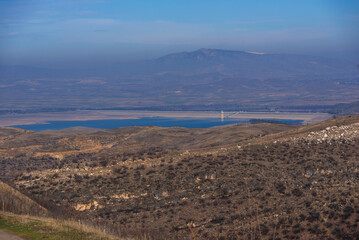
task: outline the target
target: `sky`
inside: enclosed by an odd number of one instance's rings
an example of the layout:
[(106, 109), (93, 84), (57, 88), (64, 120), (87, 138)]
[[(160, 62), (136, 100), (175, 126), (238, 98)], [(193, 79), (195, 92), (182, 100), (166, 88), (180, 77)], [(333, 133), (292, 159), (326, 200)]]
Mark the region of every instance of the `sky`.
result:
[(201, 48), (211, 48), (276, 53), (290, 53), (345, 57), (359, 61), (359, 0), (353, 0), (210, 0), (33, 0), (0, 0), (0, 65), (20, 65), (62, 67), (90, 66), (96, 64), (105, 64), (117, 62), (156, 58), (169, 53), (195, 50)]

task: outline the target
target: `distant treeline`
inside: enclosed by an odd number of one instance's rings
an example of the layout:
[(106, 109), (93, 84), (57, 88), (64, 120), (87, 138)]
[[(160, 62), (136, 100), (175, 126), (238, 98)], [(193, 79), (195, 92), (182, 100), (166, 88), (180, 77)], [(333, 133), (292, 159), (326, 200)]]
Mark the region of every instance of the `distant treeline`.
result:
[(355, 102), (343, 104), (337, 104), (332, 107), (328, 112), (329, 113), (335, 115), (341, 116), (348, 115), (352, 115), (359, 114), (359, 101), (357, 101)]
[(29, 109), (10, 109), (0, 110), (0, 115), (6, 114), (17, 113), (33, 113), (50, 112), (60, 112), (71, 111), (80, 110), (76, 108), (31, 108)]
[(267, 119), (250, 119), (249, 122), (251, 124), (267, 123), (276, 124), (289, 124), (287, 123), (275, 120)]

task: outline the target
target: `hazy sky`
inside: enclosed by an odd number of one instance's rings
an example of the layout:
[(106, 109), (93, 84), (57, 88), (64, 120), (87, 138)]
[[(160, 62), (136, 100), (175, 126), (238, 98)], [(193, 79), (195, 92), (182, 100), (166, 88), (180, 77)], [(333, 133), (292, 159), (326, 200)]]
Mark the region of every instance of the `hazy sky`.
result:
[(218, 48), (239, 50), (327, 55), (339, 53), (345, 53), (355, 57), (359, 52), (359, 0), (234, 0), (132, 0), (69, 0), (0, 0), (0, 64), (17, 64), (41, 66), (71, 66), (151, 58), (178, 51), (190, 51), (200, 48)]

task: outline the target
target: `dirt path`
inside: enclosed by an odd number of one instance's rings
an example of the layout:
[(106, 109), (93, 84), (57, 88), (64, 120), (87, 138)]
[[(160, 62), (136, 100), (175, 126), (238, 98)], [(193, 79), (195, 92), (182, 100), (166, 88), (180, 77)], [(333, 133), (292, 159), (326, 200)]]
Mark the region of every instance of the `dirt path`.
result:
[(7, 230), (0, 229), (0, 240), (24, 240), (25, 238), (20, 237), (11, 232)]

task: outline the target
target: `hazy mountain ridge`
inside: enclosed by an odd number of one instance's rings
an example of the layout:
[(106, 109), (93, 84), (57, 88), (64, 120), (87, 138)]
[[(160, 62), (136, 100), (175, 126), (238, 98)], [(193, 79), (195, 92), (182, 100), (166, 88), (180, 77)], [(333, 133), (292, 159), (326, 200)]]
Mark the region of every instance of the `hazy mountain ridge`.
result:
[(282, 77), (298, 79), (303, 78), (315, 78), (321, 76), (331, 77), (348, 76), (352, 74), (358, 74), (355, 64), (339, 60), (322, 57), (308, 56), (304, 55), (286, 54), (253, 53), (249, 52), (212, 49), (200, 49), (193, 52), (186, 52), (170, 54), (155, 60), (160, 64), (174, 71), (186, 68), (197, 71), (210, 72), (218, 72), (229, 75), (234, 75), (244, 78), (258, 78), (267, 79), (277, 77)]
[(270, 106), (329, 105), (359, 100), (359, 70), (355, 64), (329, 58), (286, 54), (262, 54), (239, 51), (208, 49), (201, 49), (193, 52), (175, 53), (151, 60), (137, 62), (117, 64), (88, 69), (66, 70), (47, 70), (35, 68), (19, 67), (1, 68), (0, 75), (0, 91), (4, 109), (51, 108), (64, 108), (62, 107), (77, 108), (146, 107), (176, 105), (189, 105), (234, 104), (250, 106), (257, 106), (265, 104)]
[[(91, 75), (95, 74), (107, 76), (106, 71), (111, 72), (115, 75), (137, 74), (131, 72), (135, 70), (138, 75), (144, 74), (157, 74), (166, 72), (170, 72), (179, 74), (218, 73), (229, 75), (236, 74), (237, 77), (248, 77), (255, 78), (259, 76), (265, 79), (276, 77), (309, 77), (314, 78), (319, 76), (336, 77), (357, 76), (358, 72), (356, 64), (342, 60), (338, 60), (324, 57), (290, 54), (257, 53), (241, 51), (237, 51), (213, 49), (201, 49), (191, 52), (185, 52), (169, 54), (159, 58), (150, 60), (124, 63), (108, 66), (108, 68), (101, 67), (88, 69)], [(62, 69), (50, 69), (26, 66), (0, 66), (0, 77), (16, 77), (20, 76), (22, 72), (28, 77), (50, 77), (59, 76), (76, 77), (83, 72), (85, 78), (85, 70)]]

